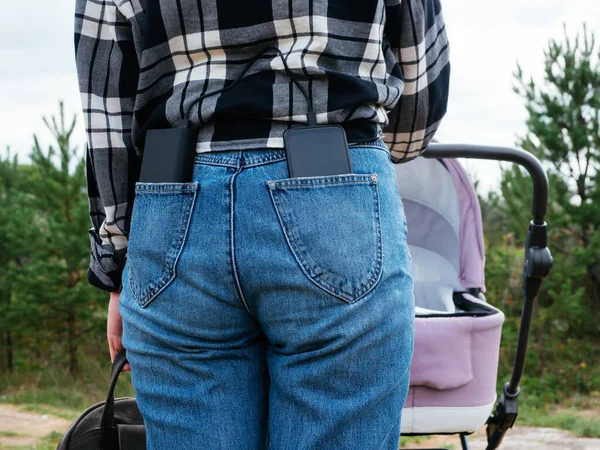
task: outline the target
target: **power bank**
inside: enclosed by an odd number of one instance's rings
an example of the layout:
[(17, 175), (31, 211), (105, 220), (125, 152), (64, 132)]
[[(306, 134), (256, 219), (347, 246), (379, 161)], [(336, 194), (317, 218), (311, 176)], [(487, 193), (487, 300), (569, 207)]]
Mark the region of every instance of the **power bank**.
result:
[(190, 127), (186, 126), (181, 128), (153, 129), (147, 131), (139, 178), (139, 182), (192, 182), (194, 161), (196, 153), (196, 148), (198, 133)]
[(323, 176), (352, 173), (351, 163), (346, 136), (343, 127), (336, 125), (323, 125), (319, 126), (290, 128), (283, 133), (288, 169), (290, 177), (300, 177)]

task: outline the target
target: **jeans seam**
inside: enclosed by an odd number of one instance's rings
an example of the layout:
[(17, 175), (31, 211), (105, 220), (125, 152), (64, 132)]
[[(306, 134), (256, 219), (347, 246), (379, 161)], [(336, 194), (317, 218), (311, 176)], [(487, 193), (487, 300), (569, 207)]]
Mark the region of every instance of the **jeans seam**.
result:
[(264, 156), (253, 161), (250, 157), (250, 161), (242, 166), (244, 168), (250, 168), (269, 164), (277, 162), (286, 161), (287, 157), (283, 156), (267, 155), (269, 156)]
[(234, 164), (225, 163), (206, 159), (200, 160), (196, 159), (194, 162), (195, 165), (206, 165), (220, 167), (224, 167), (236, 169), (238, 168), (238, 166)]
[(256, 317), (252, 312), (249, 307), (243, 294), (236, 267), (235, 248), (235, 244), (234, 240), (235, 238), (234, 201), (235, 178), (243, 169), (243, 167), (239, 167), (231, 178), (230, 185), (230, 249), (232, 261), (232, 268), (235, 282), (238, 294), (241, 301), (250, 316), (256, 319)]
[(349, 148), (375, 148), (383, 151), (387, 153), (391, 153), (388, 146), (385, 142), (380, 139), (376, 140), (375, 140), (362, 143), (353, 143), (349, 144)]
[(196, 156), (193, 164), (202, 164), (234, 168), (236, 169), (241, 168), (249, 168), (287, 160), (285, 155), (273, 154), (263, 155), (262, 157), (258, 158), (251, 156), (247, 156), (248, 160), (241, 164), (242, 156), (226, 158), (219, 157), (218, 155), (215, 156), (209, 155), (205, 153), (200, 156)]
[(285, 187), (290, 188), (298, 187), (303, 188), (318, 188), (327, 185), (340, 185), (349, 184), (374, 183), (377, 176), (377, 173), (369, 173), (365, 174), (361, 173), (350, 173), (348, 174), (304, 177), (300, 178), (296, 177), (286, 178), (266, 181), (268, 185), (273, 187), (276, 189)]
[(135, 192), (140, 193), (161, 194), (186, 193), (195, 192), (198, 188), (198, 181), (192, 181), (190, 182), (135, 182)]

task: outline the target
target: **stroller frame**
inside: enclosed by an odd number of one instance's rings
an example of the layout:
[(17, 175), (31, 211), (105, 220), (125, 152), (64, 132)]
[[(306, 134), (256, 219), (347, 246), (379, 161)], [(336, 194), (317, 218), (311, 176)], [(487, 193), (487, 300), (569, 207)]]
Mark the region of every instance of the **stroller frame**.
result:
[[(548, 201), (548, 178), (539, 159), (530, 153), (518, 148), (475, 145), (431, 143), (423, 154), (424, 158), (454, 159), (459, 158), (505, 161), (515, 163), (525, 168), (530, 174), (533, 184), (533, 192), (531, 209), (533, 218), (530, 222), (525, 245), (525, 261), (523, 271), (522, 287), (524, 298), (517, 346), (511, 378), (502, 388), (502, 392), (493, 412), (488, 419), (486, 432), (488, 441), (487, 450), (498, 449), (506, 432), (513, 426), (518, 415), (518, 398), (520, 394), (519, 384), (523, 376), (534, 302), (535, 297), (539, 294), (542, 280), (548, 276), (552, 266), (552, 257), (547, 245), (547, 224), (544, 219), (547, 211)], [(467, 433), (460, 433), (461, 449), (468, 450)], [(471, 292), (477, 298), (480, 292)]]

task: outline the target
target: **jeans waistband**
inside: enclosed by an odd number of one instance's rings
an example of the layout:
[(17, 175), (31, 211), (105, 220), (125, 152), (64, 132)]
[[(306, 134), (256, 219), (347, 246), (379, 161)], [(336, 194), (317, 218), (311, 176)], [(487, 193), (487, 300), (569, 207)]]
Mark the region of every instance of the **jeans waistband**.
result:
[[(286, 154), (285, 149), (280, 148), (262, 149), (234, 150), (197, 153), (194, 160), (195, 165), (202, 163), (236, 168), (249, 167), (286, 160)], [(349, 144), (349, 148), (372, 148), (383, 151), (389, 154), (389, 149), (382, 139), (379, 139), (366, 142)]]

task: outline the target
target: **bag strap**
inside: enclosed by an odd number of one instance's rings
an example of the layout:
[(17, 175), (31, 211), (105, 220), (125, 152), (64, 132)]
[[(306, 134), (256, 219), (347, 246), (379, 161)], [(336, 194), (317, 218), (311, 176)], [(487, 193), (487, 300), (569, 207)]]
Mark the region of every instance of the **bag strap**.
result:
[(101, 419), (101, 426), (102, 428), (114, 426), (114, 391), (118, 377), (123, 368), (127, 362), (126, 355), (126, 350), (124, 347), (117, 355), (114, 360), (112, 366), (110, 384)]

